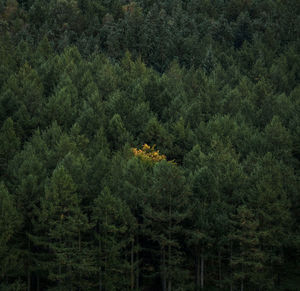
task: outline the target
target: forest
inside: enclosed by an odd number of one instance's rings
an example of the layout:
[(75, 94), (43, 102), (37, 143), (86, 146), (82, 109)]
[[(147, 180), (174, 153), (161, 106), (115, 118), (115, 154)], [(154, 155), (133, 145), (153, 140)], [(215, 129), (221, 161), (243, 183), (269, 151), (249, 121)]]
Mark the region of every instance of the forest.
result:
[(0, 291), (9, 291), (222, 291), (300, 291), (300, 0), (292, 0), (17, 0), (0, 0)]

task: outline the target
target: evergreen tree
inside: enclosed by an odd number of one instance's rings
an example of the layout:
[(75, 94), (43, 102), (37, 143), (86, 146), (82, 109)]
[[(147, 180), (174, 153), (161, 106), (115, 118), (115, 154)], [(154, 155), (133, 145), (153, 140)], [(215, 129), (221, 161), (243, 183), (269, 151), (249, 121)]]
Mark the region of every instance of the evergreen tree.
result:
[(230, 260), (230, 264), (233, 270), (232, 280), (234, 285), (242, 290), (249, 288), (260, 288), (263, 275), (262, 271), (266, 262), (266, 256), (260, 245), (258, 228), (259, 224), (258, 220), (247, 206), (243, 205), (238, 208), (237, 213), (232, 216), (233, 221), (234, 231), (230, 237), (232, 241), (232, 252)]
[(0, 184), (0, 258), (1, 264), (0, 268), (1, 272), (0, 289), (3, 290), (21, 290), (25, 288), (24, 283), (20, 279), (23, 273), (21, 261), (21, 253), (19, 247), (18, 235), (21, 229), (22, 223), (22, 217), (18, 211), (14, 199), (13, 195), (10, 194), (2, 181)]
[(44, 229), (46, 239), (44, 243), (52, 256), (47, 263), (48, 278), (52, 283), (51, 290), (70, 290), (81, 289), (90, 290), (91, 286), (90, 278), (95, 271), (91, 249), (88, 245), (85, 234), (91, 227), (86, 216), (80, 208), (80, 200), (76, 191), (76, 187), (70, 175), (63, 166), (58, 166), (54, 171), (52, 176), (45, 188), (45, 196), (41, 203), (40, 222)]
[(249, 190), (249, 207), (253, 209), (256, 220), (258, 224), (256, 232), (259, 240), (259, 246), (264, 258), (263, 262), (263, 266), (259, 272), (264, 275), (260, 277), (261, 281), (255, 280), (259, 285), (267, 290), (272, 290), (277, 283), (277, 276), (281, 277), (280, 268), (284, 262), (283, 250), (288, 243), (288, 236), (285, 235), (289, 230), (291, 219), (289, 210), (290, 206), (290, 201), (286, 191), (288, 181), (284, 171), (284, 166), (273, 157), (270, 152), (256, 162), (250, 177), (253, 186)]
[(122, 119), (119, 114), (115, 114), (112, 118), (109, 123), (108, 131), (109, 139), (110, 139), (112, 144), (111, 145), (114, 150), (119, 149), (128, 141), (130, 140), (130, 136), (125, 127), (123, 123)]
[(97, 285), (99, 290), (133, 290), (133, 283), (130, 274), (130, 255), (126, 252), (133, 238), (133, 230), (135, 227), (135, 220), (126, 204), (119, 198), (112, 195), (107, 187), (105, 187), (99, 196), (94, 200), (93, 207), (92, 219), (95, 225), (96, 258), (97, 262), (96, 264), (98, 272), (98, 281)]
[(77, 90), (73, 84), (69, 76), (65, 74), (61, 77), (60, 83), (57, 88), (55, 94), (50, 97), (45, 107), (45, 118), (49, 124), (50, 120), (54, 120), (61, 126), (65, 129), (69, 129), (73, 125), (77, 111), (75, 104), (77, 97)]
[(158, 265), (155, 270), (160, 276), (162, 284), (162, 290), (167, 291), (179, 288), (184, 288), (186, 283), (187, 275), (184, 269), (184, 260), (180, 243), (184, 236), (183, 235), (182, 223), (189, 213), (188, 204), (188, 190), (183, 176), (180, 170), (174, 165), (165, 161), (156, 164), (153, 169), (153, 175), (152, 184), (149, 190), (147, 200), (145, 207), (145, 231), (150, 240), (155, 244), (152, 247), (152, 256), (158, 260)]
[(220, 1), (145, 0), (141, 1), (95, 0), (0, 0), (0, 276), (0, 290), (201, 290), (298, 290), (300, 283), (299, 262), (300, 210), (300, 133), (299, 112), (300, 108), (299, 1), (250, 1), (240, 0)]
[(0, 150), (0, 175), (4, 177), (7, 173), (7, 169), (8, 163), (14, 156), (18, 151), (20, 148), (20, 140), (16, 134), (14, 128), (14, 124), (12, 119), (8, 118), (3, 124), (1, 129), (0, 132), (0, 145), (1, 143)]

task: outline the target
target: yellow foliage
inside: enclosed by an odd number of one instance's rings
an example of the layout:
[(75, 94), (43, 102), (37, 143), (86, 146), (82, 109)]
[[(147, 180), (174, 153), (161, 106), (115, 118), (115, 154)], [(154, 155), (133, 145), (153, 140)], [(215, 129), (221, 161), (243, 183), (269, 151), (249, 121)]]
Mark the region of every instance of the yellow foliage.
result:
[(162, 161), (162, 160), (166, 160), (166, 156), (162, 154), (159, 153), (159, 150), (155, 150), (155, 146), (154, 144), (151, 148), (148, 144), (144, 144), (142, 147), (142, 149), (132, 148), (132, 151), (134, 155), (135, 156), (146, 162), (152, 163), (156, 163)]

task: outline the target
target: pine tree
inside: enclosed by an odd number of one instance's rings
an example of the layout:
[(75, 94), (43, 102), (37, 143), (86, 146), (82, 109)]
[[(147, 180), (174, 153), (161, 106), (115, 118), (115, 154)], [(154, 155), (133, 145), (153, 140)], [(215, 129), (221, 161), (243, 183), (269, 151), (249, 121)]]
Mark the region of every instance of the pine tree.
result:
[(10, 162), (8, 168), (8, 172), (11, 178), (10, 191), (15, 193), (16, 204), (19, 211), (23, 218), (22, 230), (19, 235), (19, 249), (22, 254), (22, 261), (23, 275), (26, 279), (27, 288), (29, 291), (32, 287), (33, 282), (36, 278), (36, 272), (35, 274), (36, 265), (35, 260), (37, 256), (31, 238), (34, 232), (34, 222), (38, 213), (37, 210), (40, 205), (40, 200), (44, 192), (44, 180), (46, 176), (46, 171), (44, 165), (44, 161), (36, 153), (34, 149), (40, 147), (44, 150), (43, 145), (40, 141), (35, 140), (35, 147), (31, 144), (27, 143), (23, 150), (17, 154), (15, 156)]
[(22, 216), (16, 207), (13, 195), (8, 192), (3, 182), (1, 182), (0, 185), (0, 262), (1, 260), (0, 269), (1, 272), (0, 287), (1, 290), (21, 290), (25, 288), (24, 283), (20, 279), (23, 273), (21, 261), (21, 253), (19, 249), (18, 235), (21, 230), (22, 224)]
[(48, 125), (51, 120), (55, 120), (61, 127), (65, 129), (69, 129), (74, 123), (77, 112), (77, 107), (75, 106), (77, 98), (78, 93), (76, 87), (72, 83), (71, 78), (67, 74), (63, 74), (54, 94), (49, 98), (44, 110), (45, 119)]
[(164, 161), (154, 164), (153, 173), (152, 184), (149, 190), (144, 214), (145, 224), (145, 232), (148, 237), (154, 244), (151, 251), (152, 255), (159, 262), (156, 271), (161, 279), (163, 291), (170, 291), (177, 288), (184, 288), (186, 281), (186, 273), (183, 266), (184, 262), (180, 242), (183, 237), (182, 223), (188, 214), (188, 190), (185, 184), (184, 178), (179, 168), (173, 164)]
[(51, 257), (47, 263), (48, 277), (52, 284), (51, 290), (73, 290), (78, 289), (91, 290), (90, 276), (94, 273), (93, 261), (92, 254), (84, 235), (91, 227), (86, 216), (80, 208), (80, 200), (76, 191), (76, 187), (70, 175), (63, 166), (58, 166), (54, 171), (50, 181), (45, 188), (45, 197), (41, 202), (41, 207), (40, 222), (43, 227), (46, 236), (45, 240), (45, 244), (49, 250)]
[(0, 176), (8, 175), (7, 174), (6, 170), (7, 170), (8, 163), (14, 156), (18, 151), (20, 147), (20, 140), (16, 134), (14, 128), (14, 124), (12, 119), (8, 118), (3, 124), (1, 129), (0, 132)]
[(281, 276), (280, 271), (284, 261), (283, 251), (289, 240), (285, 233), (289, 233), (291, 224), (290, 201), (287, 191), (289, 180), (285, 173), (287, 170), (282, 163), (276, 160), (271, 153), (268, 153), (257, 161), (254, 165), (250, 178), (253, 186), (249, 190), (249, 206), (253, 211), (258, 225), (256, 230), (259, 241), (259, 247), (265, 257), (263, 267), (260, 272), (264, 275), (260, 277), (260, 281), (256, 280), (258, 284), (267, 290), (271, 290), (276, 287), (277, 281), (277, 277)]
[(145, 265), (142, 258), (143, 244), (143, 222), (144, 204), (148, 194), (147, 190), (151, 181), (149, 178), (149, 167), (151, 168), (149, 162), (135, 157), (128, 160), (124, 168), (124, 173), (123, 184), (121, 190), (123, 193), (122, 197), (129, 207), (136, 220), (136, 224), (133, 229), (131, 240), (131, 279), (131, 289), (139, 290), (140, 286), (140, 282), (143, 275), (143, 268)]
[(112, 195), (107, 187), (105, 187), (99, 196), (94, 200), (93, 207), (92, 219), (95, 225), (95, 230), (96, 254), (98, 274), (98, 290), (128, 290), (131, 286), (131, 291), (133, 288), (130, 272), (130, 255), (127, 251), (133, 238), (133, 230), (135, 227), (135, 220), (126, 204), (120, 199)]
[(232, 215), (234, 230), (230, 236), (232, 244), (232, 254), (230, 260), (230, 265), (233, 270), (233, 281), (235, 286), (239, 286), (241, 291), (250, 288), (259, 288), (263, 275), (262, 271), (266, 262), (266, 255), (261, 248), (259, 238), (259, 229), (258, 231), (259, 222), (252, 211), (244, 205), (238, 208), (236, 214)]
[(123, 123), (122, 119), (119, 114), (115, 114), (112, 118), (109, 123), (108, 132), (109, 137), (111, 141), (112, 148), (115, 150), (120, 149), (124, 144), (130, 140), (130, 136), (125, 127)]
[(216, 261), (217, 267), (213, 269), (216, 278), (218, 278), (213, 284), (218, 285), (221, 289), (226, 280), (230, 281), (228, 273), (223, 271), (226, 258), (230, 256), (230, 250), (232, 226), (230, 218), (234, 211), (243, 201), (245, 176), (240, 165), (236, 154), (230, 145), (225, 145), (220, 141), (218, 137), (214, 136), (211, 142), (209, 152), (206, 154), (202, 151), (199, 145), (196, 145), (191, 152), (185, 156), (184, 164), (189, 174), (189, 178), (193, 194), (192, 199), (195, 203), (192, 214), (189, 218), (191, 222), (189, 245), (193, 250), (193, 254), (196, 258), (196, 269), (195, 280), (197, 290), (211, 284), (205, 280), (205, 270), (209, 261)]

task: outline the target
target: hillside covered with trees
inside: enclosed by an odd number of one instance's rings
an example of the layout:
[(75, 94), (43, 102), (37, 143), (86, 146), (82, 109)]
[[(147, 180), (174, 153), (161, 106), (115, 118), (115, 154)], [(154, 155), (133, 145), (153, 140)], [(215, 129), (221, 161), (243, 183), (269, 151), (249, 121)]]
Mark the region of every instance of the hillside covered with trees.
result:
[(217, 291), (299, 291), (300, 277), (300, 0), (135, 0), (0, 0), (0, 291), (127, 291)]

